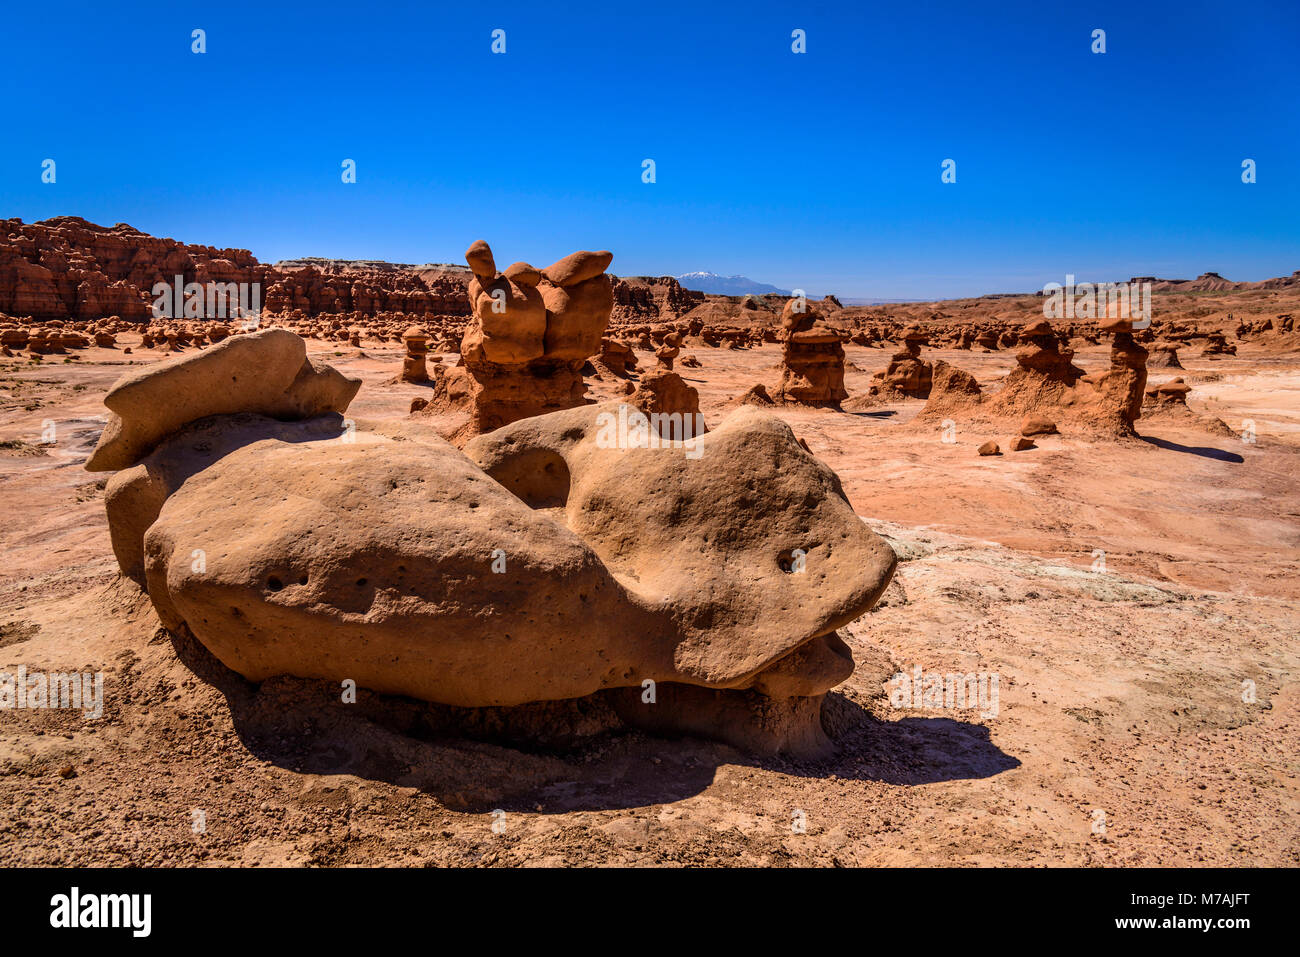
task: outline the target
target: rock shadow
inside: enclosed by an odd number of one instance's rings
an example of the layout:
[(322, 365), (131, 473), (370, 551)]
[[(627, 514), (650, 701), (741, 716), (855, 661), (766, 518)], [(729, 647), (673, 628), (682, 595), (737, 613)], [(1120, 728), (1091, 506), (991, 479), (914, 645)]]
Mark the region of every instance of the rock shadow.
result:
[(752, 766), (798, 777), (872, 781), (903, 786), (988, 777), (1021, 765), (991, 742), (988, 728), (948, 718), (908, 718), (886, 722), (837, 692), (827, 696), (824, 722), (837, 748), (834, 756), (818, 762), (752, 755), (727, 745), (690, 736), (661, 737), (630, 729), (619, 720), (604, 695), (511, 708), (453, 708), (356, 689), (355, 702), (346, 703), (340, 683), (284, 677), (253, 684), (223, 665), (191, 635), (171, 634), (174, 651), (188, 668), (226, 697), (237, 737), (253, 756), (299, 774), (348, 775), (425, 792), (453, 811), (485, 814), (497, 809), (534, 813), (627, 809), (681, 801), (707, 790), (721, 765)]
[(1147, 436), (1139, 435), (1138, 438), (1147, 443), (1162, 449), (1190, 454), (1226, 462), (1241, 463), (1245, 461), (1242, 455), (1212, 447), (1201, 447), (1187, 446), (1154, 436)]

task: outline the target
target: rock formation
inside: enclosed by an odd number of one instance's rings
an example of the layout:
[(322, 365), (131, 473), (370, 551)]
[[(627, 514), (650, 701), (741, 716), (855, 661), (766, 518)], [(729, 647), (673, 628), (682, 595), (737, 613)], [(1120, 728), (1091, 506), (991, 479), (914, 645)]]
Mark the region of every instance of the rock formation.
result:
[(1192, 388), (1180, 377), (1167, 382), (1147, 387), (1145, 393), (1142, 408), (1143, 417), (1172, 423), (1183, 427), (1192, 426), (1223, 437), (1237, 437), (1237, 433), (1230, 428), (1217, 416), (1197, 413), (1188, 406), (1186, 399)]
[(1133, 339), (1131, 319), (1117, 318), (1106, 321), (1102, 326), (1102, 331), (1112, 334), (1111, 367), (1106, 373), (1085, 378), (1097, 393), (1085, 403), (1084, 414), (1101, 427), (1131, 433), (1133, 424), (1140, 417), (1147, 378), (1146, 360), (1149, 353)]
[(248, 251), (184, 245), (172, 240), (153, 237), (120, 223), (110, 228), (96, 225), (78, 217), (62, 216), (29, 225), (16, 218), (0, 222), (0, 313), (25, 316), (38, 320), (63, 319), (97, 319), (114, 314), (130, 322), (149, 319), (152, 287), (158, 281), (172, 282), (178, 274), (187, 282), (257, 281), (263, 278), (260, 266)]
[[(424, 428), (346, 428), (341, 416), (358, 384), (305, 361), (303, 340), (281, 329), (234, 337), (206, 350), (130, 374), (108, 393), (118, 427), (103, 438), (89, 467), (119, 470), (105, 490), (113, 547), (124, 574), (142, 583), (164, 627), (189, 632), (223, 663), (253, 682), (281, 675), (356, 683), (371, 690), (475, 709), (605, 694), (626, 722), (653, 730), (705, 734), (761, 751), (819, 755), (829, 746), (819, 718), (824, 693), (849, 676), (854, 662), (835, 631), (868, 610), (890, 582), (894, 552), (855, 516), (834, 473), (807, 452), (781, 420), (754, 408), (736, 409), (712, 432), (672, 438), (694, 395), (673, 372), (648, 377), (631, 401), (579, 407), (519, 421), (470, 442), (464, 455)], [(534, 276), (514, 267), (481, 289), (503, 289), (520, 325), (487, 324), (474, 348), (513, 348), (539, 334)], [(603, 263), (548, 270), (569, 300), (601, 300), (576, 287), (602, 275)], [(589, 341), (564, 326), (567, 306), (552, 295), (566, 356)], [(485, 256), (470, 257), (487, 277)]]
[(428, 381), (427, 363), (429, 334), (421, 327), (412, 325), (403, 335), (403, 341), (406, 349), (401, 376), (404, 381), (418, 383)]
[(621, 277), (614, 280), (613, 293), (615, 300), (612, 321), (620, 325), (639, 322), (673, 320), (681, 318), (706, 301), (705, 294), (684, 288), (674, 277)]
[[(661, 369), (657, 369), (642, 376), (634, 389), (630, 391), (627, 404), (638, 409), (644, 414), (678, 415), (685, 423), (688, 418), (690, 423), (682, 428), (690, 430), (690, 435), (703, 435), (708, 430), (700, 411), (698, 391), (689, 385), (678, 373)], [(683, 438), (690, 437), (684, 432), (676, 437)]]
[(789, 299), (781, 313), (782, 377), (772, 397), (777, 401), (837, 409), (848, 394), (844, 386), (844, 342), (848, 340), (848, 333), (840, 324), (826, 319), (816, 307), (801, 298)]
[(987, 411), (993, 415), (1016, 419), (1032, 414), (1052, 414), (1052, 410), (1075, 404), (1075, 384), (1086, 374), (1073, 364), (1073, 350), (1061, 349), (1059, 340), (1047, 319), (1038, 319), (1023, 328), (1019, 337), (1020, 347), (1015, 354), (1017, 367), (1008, 374), (1001, 390), (990, 400)]
[[(1134, 435), (1134, 424), (1141, 414), (1146, 375), (1147, 351), (1134, 340), (1130, 319), (1105, 320), (1098, 330), (1113, 335), (1109, 369), (1091, 376), (1073, 364), (1074, 351), (1061, 348), (1061, 340), (1045, 319), (1038, 319), (1022, 328), (1016, 353), (1017, 367), (1006, 376), (998, 392), (985, 397), (974, 379), (964, 372), (942, 362), (935, 363), (930, 400), (913, 421), (929, 429), (937, 419), (950, 418), (988, 424), (1024, 423), (1020, 436), (1054, 433), (1058, 421), (1093, 433), (1121, 437)], [(1018, 450), (1014, 441), (1007, 440), (1012, 451)]]
[(410, 316), (468, 316), (467, 275), (463, 267), (405, 266), (383, 263), (352, 263), (329, 260), (304, 260), (268, 265), (260, 263), (248, 250), (191, 245), (146, 234), (123, 223), (107, 228), (73, 216), (62, 216), (27, 225), (17, 218), (0, 222), (0, 314), (26, 316), (38, 321), (65, 319), (93, 320), (112, 315), (131, 323), (149, 320), (155, 282), (173, 283), (178, 275), (184, 284), (258, 283), (265, 313), (282, 315), (352, 314), (371, 317), (387, 312)]
[(1153, 404), (1160, 406), (1170, 406), (1175, 405), (1186, 406), (1186, 395), (1192, 390), (1180, 377), (1146, 390), (1145, 394), (1147, 398), (1153, 400)]
[[(634, 593), (693, 634), (676, 645), (671, 682), (711, 689), (711, 694), (690, 693), (702, 711), (688, 718), (662, 710), (632, 708), (633, 718), (658, 729), (703, 730), (713, 720), (712, 733), (760, 746), (752, 725), (761, 717), (764, 733), (806, 748), (821, 748), (821, 732), (815, 720), (823, 693), (847, 673), (842, 646), (833, 631), (873, 602), (889, 578), (893, 559), (847, 508), (834, 475), (807, 453), (780, 419), (749, 406), (736, 409), (714, 430), (687, 443), (672, 441), (652, 415), (620, 431), (620, 422), (631, 421), (634, 402), (616, 402), (525, 420), (469, 442), (465, 453), (520, 498), (538, 508), (563, 506), (563, 524), (581, 538)], [(743, 485), (764, 490), (760, 496), (735, 496), (734, 489)], [(769, 680), (773, 658), (785, 661), (778, 681)], [(660, 489), (673, 499), (671, 508), (647, 491)], [(804, 650), (792, 655), (791, 630)], [(744, 634), (743, 646), (727, 637)]]
[(911, 398), (926, 398), (930, 396), (934, 371), (931, 363), (920, 358), (920, 347), (928, 342), (928, 337), (917, 326), (910, 326), (900, 335), (902, 348), (893, 355), (886, 369), (874, 375), (875, 381), (870, 388), (870, 394), (884, 398), (906, 397)]
[(729, 402), (727, 407), (732, 408), (743, 405), (750, 405), (760, 407), (771, 407), (776, 404), (767, 391), (766, 387), (761, 383), (753, 386), (744, 393)]
[[(150, 236), (125, 224), (106, 227), (64, 215), (30, 225), (11, 218), (0, 233), (0, 330), (13, 331), (58, 322), (94, 341), (93, 334), (147, 333), (161, 345), (170, 326), (177, 333), (168, 350), (206, 345), (205, 326), (230, 320), (239, 296), (223, 288), (229, 283), (259, 286), (262, 318), (309, 338), (335, 342), (397, 343), (413, 323), (425, 328), (438, 353), (455, 353), (470, 324), (472, 271), (463, 265), (394, 263), (310, 258), (262, 264), (248, 250), (216, 248)], [(613, 302), (608, 325), (614, 336), (653, 352), (669, 333), (680, 337), (681, 356), (703, 348), (747, 349), (766, 343), (786, 344), (796, 368), (801, 360), (815, 377), (817, 344), (791, 340), (780, 319), (787, 299), (775, 295), (726, 297), (687, 290), (671, 277), (609, 277)], [(881, 397), (925, 396), (927, 362), (908, 347), (907, 335), (921, 324), (934, 347), (991, 350), (1017, 346), (1026, 316), (1042, 313), (1041, 297), (996, 296), (963, 301), (951, 314), (923, 304), (843, 307), (830, 296), (809, 307), (858, 346), (876, 346), (903, 339), (896, 359), (881, 377)], [(1196, 321), (1158, 318), (1134, 337), (1139, 342), (1203, 347), (1207, 358), (1233, 355), (1237, 346), (1228, 339), (1263, 340), (1272, 351), (1290, 347), (1279, 335), (1294, 331), (1293, 316), (1283, 312), (1270, 316), (1251, 309), (1247, 315)], [(1300, 287), (1299, 274), (1253, 283), (1233, 283), (1211, 274), (1189, 281), (1152, 280), (1156, 291), (1271, 290), (1290, 293)], [(174, 284), (179, 276), (182, 285), (199, 284), (212, 297), (181, 316), (152, 319), (155, 283)], [(1100, 319), (1063, 321), (1059, 343), (1081, 348), (1101, 342)], [(793, 382), (783, 401), (824, 403), (834, 384)], [(42, 339), (31, 346), (59, 351), (85, 348), (75, 342), (52, 344)], [(1164, 349), (1154, 347), (1149, 366), (1163, 369)], [(22, 346), (7, 340), (0, 345), (14, 353), (28, 345), (24, 334)], [(833, 357), (833, 342), (821, 343)], [(114, 328), (90, 328), (108, 321)]]
[(616, 378), (626, 378), (637, 371), (637, 361), (634, 350), (630, 344), (623, 340), (609, 337), (602, 337), (599, 354), (592, 358), (593, 365), (600, 367), (609, 375)]
[(1160, 342), (1153, 345), (1147, 363), (1148, 368), (1163, 368), (1180, 369), (1184, 368), (1178, 357), (1176, 344), (1168, 342)]
[(982, 391), (976, 379), (965, 371), (942, 360), (934, 360), (930, 365), (931, 380), (926, 405), (918, 415), (924, 418), (947, 417), (968, 412), (972, 405), (980, 401)]
[(211, 348), (161, 366), (148, 366), (127, 374), (110, 389), (103, 401), (112, 414), (85, 466), (90, 471), (114, 471), (124, 469), (143, 458), (166, 436), (186, 424), (208, 416), (246, 412), (278, 419), (302, 419), (345, 410), (361, 384), (359, 380), (347, 379), (331, 367), (308, 359), (303, 339), (285, 330), (274, 329), (230, 338)]
[(441, 411), (458, 406), (466, 408), (470, 418), (459, 437), (487, 432), (520, 419), (581, 405), (586, 402), (582, 370), (588, 358), (599, 351), (612, 307), (611, 280), (605, 271), (612, 259), (611, 252), (576, 252), (541, 271), (521, 261), (498, 273), (489, 244), (480, 240), (471, 246), (465, 255), (474, 276), (468, 288), (473, 314), (461, 344), (461, 365), (439, 372), (437, 380), (438, 398), (429, 407)]
[(1205, 344), (1201, 353), (1202, 357), (1217, 358), (1226, 355), (1235, 355), (1237, 350), (1235, 345), (1228, 343), (1225, 335), (1221, 332), (1212, 332), (1207, 335)]
[(663, 344), (656, 350), (655, 355), (657, 362), (657, 369), (665, 371), (671, 371), (673, 367), (673, 361), (680, 353), (680, 337), (675, 333), (669, 333), (664, 337)]

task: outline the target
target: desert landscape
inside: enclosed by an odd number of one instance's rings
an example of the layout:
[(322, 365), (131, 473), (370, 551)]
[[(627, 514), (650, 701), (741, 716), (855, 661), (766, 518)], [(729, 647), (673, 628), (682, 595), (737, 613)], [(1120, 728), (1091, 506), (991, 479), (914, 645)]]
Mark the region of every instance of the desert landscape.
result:
[(1300, 272), (1264, 281), (1114, 277), (1151, 290), (1148, 319), (1125, 303), (1061, 313), (1034, 292), (931, 302), (845, 305), (833, 296), (713, 295), (666, 277), (622, 276), (618, 251), (579, 251), (543, 268), (469, 234), (463, 263), (417, 265), (322, 258), (262, 263), (250, 251), (194, 245), (64, 216), (0, 222), (0, 480), (5, 510), (0, 596), (0, 673), (102, 675), (102, 712), (16, 703), (0, 711), (0, 861), (9, 866), (1294, 866), (1300, 863), (1297, 646), (1300, 618)]

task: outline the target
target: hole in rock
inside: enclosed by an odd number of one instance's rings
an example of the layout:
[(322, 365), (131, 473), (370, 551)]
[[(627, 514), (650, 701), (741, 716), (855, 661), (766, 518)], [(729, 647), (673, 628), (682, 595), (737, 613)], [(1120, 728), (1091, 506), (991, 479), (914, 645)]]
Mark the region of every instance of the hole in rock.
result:
[(778, 565), (783, 572), (788, 573), (793, 573), (794, 565), (794, 550), (788, 549), (783, 551), (778, 555), (777, 560)]
[(570, 489), (570, 474), (564, 459), (557, 453), (549, 449), (534, 448), (526, 449), (497, 465), (489, 474), (499, 483), (534, 509), (562, 507), (566, 504)]

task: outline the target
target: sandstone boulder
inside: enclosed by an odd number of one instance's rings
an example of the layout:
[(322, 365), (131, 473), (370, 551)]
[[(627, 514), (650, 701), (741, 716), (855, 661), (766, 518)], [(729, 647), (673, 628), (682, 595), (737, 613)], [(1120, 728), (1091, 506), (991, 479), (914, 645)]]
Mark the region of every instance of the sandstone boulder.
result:
[[(855, 515), (833, 473), (802, 448), (787, 425), (774, 415), (746, 406), (731, 412), (716, 429), (688, 442), (675, 442), (657, 432), (653, 420), (638, 432), (627, 405), (613, 402), (522, 421), (469, 442), (465, 454), (527, 503), (563, 503), (565, 524), (593, 549), (632, 592), (676, 622), (683, 636), (672, 654), (681, 680), (723, 687), (858, 617), (877, 599), (893, 573), (894, 555)], [(736, 494), (742, 488), (762, 489), (760, 494)], [(824, 692), (809, 685), (803, 693)]]
[(1052, 434), (1057, 434), (1058, 430), (1054, 422), (1042, 416), (1031, 416), (1025, 418), (1020, 427), (1020, 434), (1024, 436), (1032, 436)]
[(231, 338), (203, 351), (126, 374), (109, 391), (104, 400), (112, 415), (85, 467), (92, 472), (124, 469), (146, 455), (163, 437), (183, 425), (206, 416), (251, 411), (275, 418), (300, 419), (328, 412), (343, 412), (357, 392), (361, 381), (346, 378), (331, 367), (308, 360), (303, 339), (285, 330), (272, 329)]
[[(110, 480), (106, 494), (114, 550), (124, 573), (143, 583), (163, 625), (190, 632), (226, 665), (255, 682), (279, 675), (355, 682), (372, 690), (465, 707), (494, 707), (610, 693), (623, 720), (654, 730), (705, 733), (757, 750), (819, 755), (829, 745), (820, 723), (822, 697), (852, 672), (852, 656), (834, 631), (870, 609), (891, 579), (895, 555), (856, 515), (836, 478), (777, 417), (749, 407), (735, 411), (709, 432), (698, 415), (698, 395), (673, 372), (646, 375), (629, 399), (526, 418), (470, 442), (464, 455), (424, 428), (384, 426), (345, 428), (340, 413), (299, 403), (295, 422), (266, 415), (267, 395), (249, 387), (222, 400), (228, 408), (241, 398), (255, 410), (186, 406), (193, 418), (135, 446), (148, 452)], [(260, 342), (266, 376), (284, 378), (296, 351), (273, 329), (149, 370), (156, 383), (130, 395), (188, 395), (191, 377), (220, 386), (229, 356)], [(644, 682), (660, 685), (663, 707), (642, 706)]]

